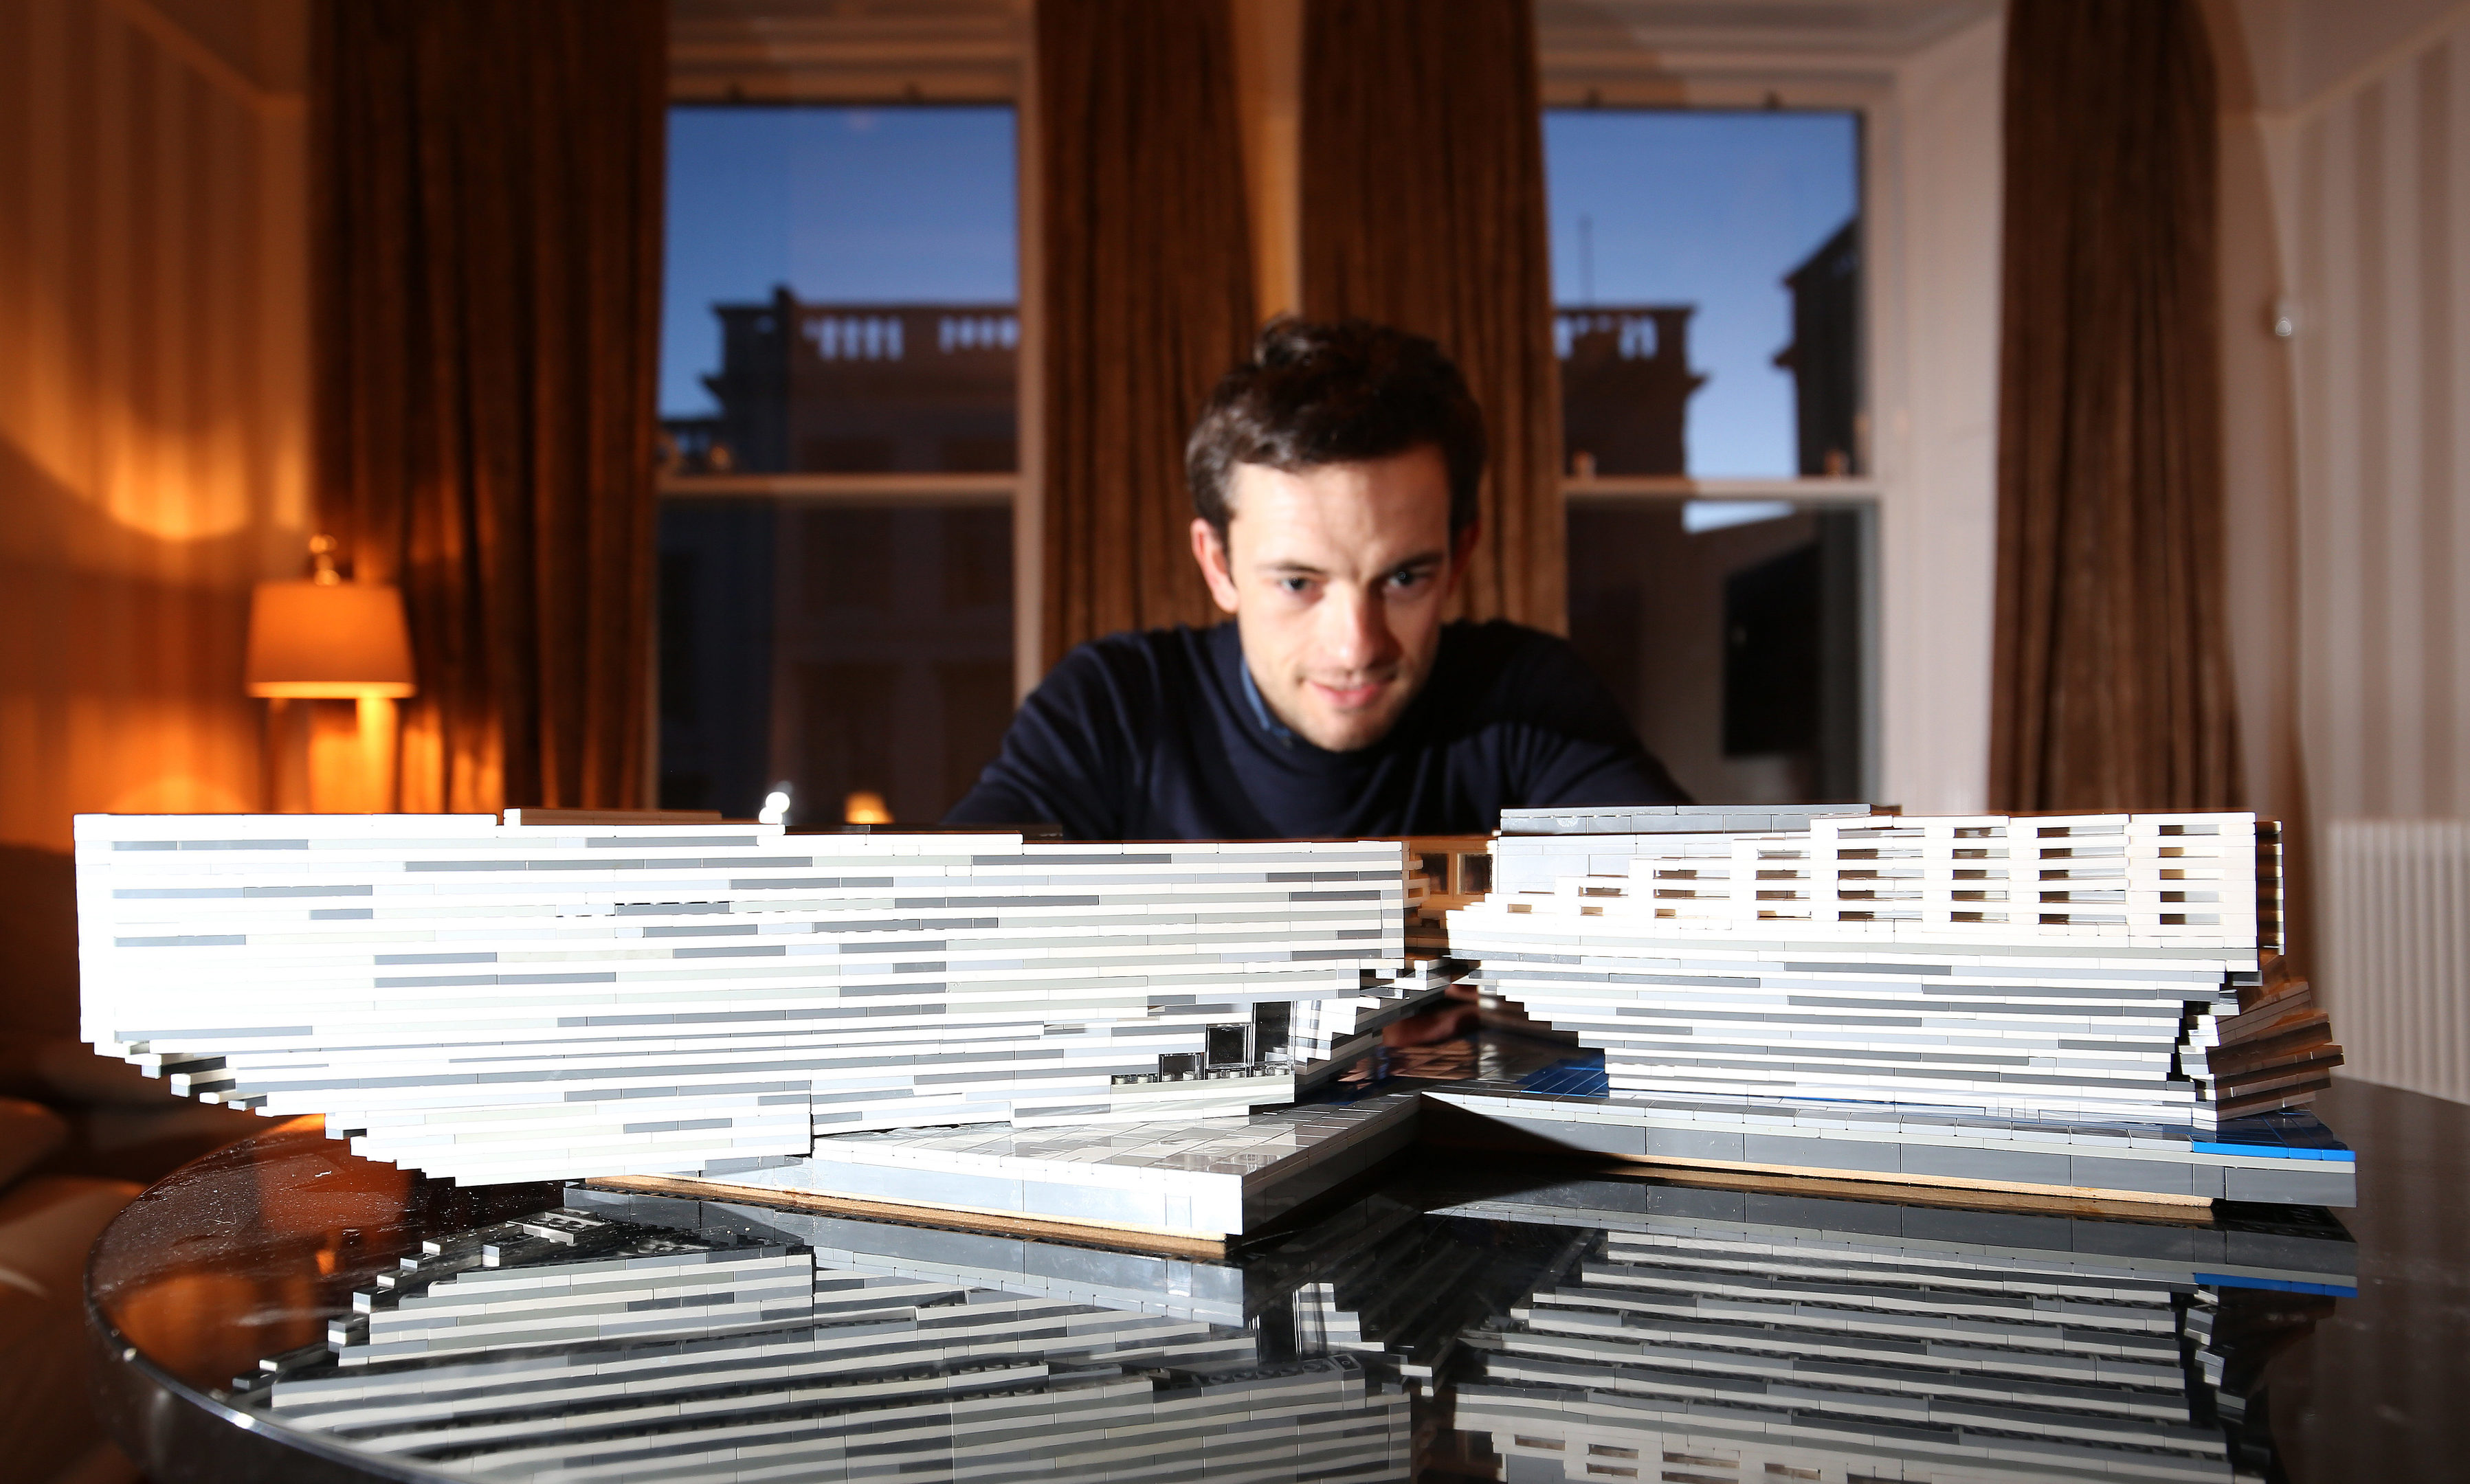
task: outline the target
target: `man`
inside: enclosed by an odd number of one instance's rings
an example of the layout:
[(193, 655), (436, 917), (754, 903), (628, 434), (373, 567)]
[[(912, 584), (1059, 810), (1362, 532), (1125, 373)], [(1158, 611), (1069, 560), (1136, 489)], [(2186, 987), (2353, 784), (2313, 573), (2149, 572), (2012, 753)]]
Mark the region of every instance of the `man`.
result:
[(946, 816), (949, 823), (1055, 823), (1075, 839), (1172, 839), (1348, 837), (1491, 831), (1503, 806), (1682, 801), (1687, 798), (1641, 745), (1613, 700), (1561, 638), (1504, 622), (1444, 622), (1445, 610), (1474, 552), (1484, 437), (1480, 414), (1456, 369), (1432, 340), (1358, 321), (1325, 325), (1284, 320), (1264, 331), (1249, 360), (1221, 381), (1187, 445), (1193, 549), (1216, 602), (1235, 623), (1113, 636), (1074, 649), (1028, 698), (976, 788)]

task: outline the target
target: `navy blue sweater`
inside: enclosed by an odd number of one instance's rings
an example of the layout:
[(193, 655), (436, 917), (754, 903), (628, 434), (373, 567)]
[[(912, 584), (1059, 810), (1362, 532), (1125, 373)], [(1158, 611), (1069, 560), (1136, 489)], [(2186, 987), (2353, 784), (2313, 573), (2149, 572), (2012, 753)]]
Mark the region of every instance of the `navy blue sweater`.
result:
[(1503, 807), (1687, 801), (1687, 797), (1639, 741), (1613, 699), (1564, 640), (1503, 621), (1447, 624), (1427, 684), (1385, 739), (1359, 752), (1332, 753), (1289, 732), (1262, 704), (1243, 662), (1236, 624), (1120, 634), (1075, 648), (1022, 705), (995, 759), (944, 821), (961, 824), (1058, 823), (1068, 837), (1087, 840), (1311, 838), (1488, 832)]

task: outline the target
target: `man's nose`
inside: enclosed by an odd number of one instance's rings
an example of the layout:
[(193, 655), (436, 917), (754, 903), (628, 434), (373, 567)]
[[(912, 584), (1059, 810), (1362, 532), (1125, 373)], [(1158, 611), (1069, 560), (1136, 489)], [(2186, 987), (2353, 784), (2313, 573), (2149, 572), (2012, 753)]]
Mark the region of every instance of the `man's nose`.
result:
[(1339, 588), (1331, 595), (1336, 601), (1325, 601), (1322, 605), (1324, 657), (1333, 667), (1358, 672), (1379, 666), (1394, 657), (1397, 644), (1387, 623), (1386, 606), (1377, 594), (1351, 588)]

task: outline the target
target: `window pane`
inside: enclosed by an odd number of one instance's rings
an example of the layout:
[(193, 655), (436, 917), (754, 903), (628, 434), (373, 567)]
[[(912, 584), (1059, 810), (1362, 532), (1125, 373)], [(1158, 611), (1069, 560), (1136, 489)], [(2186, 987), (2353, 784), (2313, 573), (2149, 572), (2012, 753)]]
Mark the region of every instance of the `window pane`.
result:
[(924, 504), (868, 506), (696, 498), (664, 501), (661, 527), (662, 805), (753, 818), (775, 789), (790, 795), (790, 823), (839, 823), (871, 795), (896, 823), (933, 823), (967, 790), (995, 752), (1013, 710), (1011, 516), (1008, 508)]
[(1610, 475), (1762, 477), (1857, 473), (1860, 465), (1858, 123), (1852, 112), (1555, 109), (1545, 117), (1557, 346), (1563, 359), (1565, 442), (1573, 471)]
[(1016, 467), (1017, 257), (1014, 116), (1011, 107), (695, 106), (672, 107), (661, 404), (667, 464), (685, 472), (1001, 472)]
[(1569, 516), (1571, 638), (1580, 654), (1614, 691), (1646, 744), (1702, 803), (1854, 800), (1863, 794), (1861, 633), (1869, 508), (1780, 501), (1678, 500), (1573, 507)]

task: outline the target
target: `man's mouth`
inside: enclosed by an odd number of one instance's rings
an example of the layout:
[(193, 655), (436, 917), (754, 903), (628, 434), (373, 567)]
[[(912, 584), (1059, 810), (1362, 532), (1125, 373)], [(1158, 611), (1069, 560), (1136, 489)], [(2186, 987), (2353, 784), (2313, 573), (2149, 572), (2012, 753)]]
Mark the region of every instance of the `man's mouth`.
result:
[(1315, 680), (1308, 681), (1307, 684), (1319, 694), (1328, 705), (1341, 710), (1360, 708), (1372, 703), (1386, 689), (1389, 683), (1386, 677), (1337, 684)]

